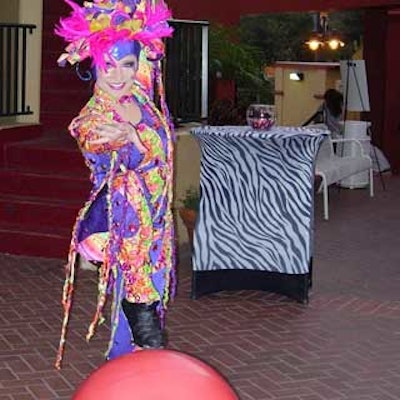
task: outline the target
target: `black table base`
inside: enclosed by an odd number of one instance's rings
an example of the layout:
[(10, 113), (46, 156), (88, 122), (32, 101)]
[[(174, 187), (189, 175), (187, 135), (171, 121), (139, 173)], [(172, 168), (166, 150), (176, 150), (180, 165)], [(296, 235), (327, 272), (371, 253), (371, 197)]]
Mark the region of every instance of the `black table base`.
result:
[(308, 294), (312, 281), (312, 270), (310, 267), (310, 272), (305, 274), (291, 274), (263, 271), (240, 269), (227, 270), (195, 271), (192, 272), (192, 287), (191, 298), (196, 299), (203, 295), (226, 290), (260, 290), (278, 293), (286, 296), (304, 304), (308, 304)]

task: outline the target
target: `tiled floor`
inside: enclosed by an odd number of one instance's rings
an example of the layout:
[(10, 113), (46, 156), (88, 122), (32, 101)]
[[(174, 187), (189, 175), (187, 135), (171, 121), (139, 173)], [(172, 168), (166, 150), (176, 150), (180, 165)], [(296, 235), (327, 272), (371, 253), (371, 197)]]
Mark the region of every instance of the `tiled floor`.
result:
[[(225, 375), (243, 400), (399, 400), (400, 394), (400, 177), (386, 176), (387, 191), (383, 192), (376, 179), (376, 197), (371, 200), (365, 190), (331, 190), (331, 221), (322, 221), (321, 198), (317, 197), (315, 237), (314, 284), (309, 305), (301, 305), (279, 295), (260, 292), (226, 292), (203, 297), (197, 300), (190, 300), (189, 260), (181, 254), (179, 293), (168, 314), (168, 327), (171, 347), (203, 359)], [(80, 271), (63, 369), (59, 372), (52, 367), (60, 331), (60, 292), (63, 279), (62, 261), (37, 259), (0, 255), (0, 400), (69, 399), (77, 386), (92, 371), (101, 364), (109, 333), (107, 326), (100, 327), (97, 335), (89, 345), (84, 341), (85, 329), (92, 316), (95, 297), (94, 272)]]

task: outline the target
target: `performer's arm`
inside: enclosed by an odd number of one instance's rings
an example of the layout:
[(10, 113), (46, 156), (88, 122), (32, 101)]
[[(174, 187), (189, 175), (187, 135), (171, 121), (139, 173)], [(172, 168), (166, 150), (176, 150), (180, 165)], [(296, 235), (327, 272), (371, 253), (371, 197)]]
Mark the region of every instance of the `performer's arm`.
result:
[(126, 122), (120, 122), (110, 121), (100, 114), (92, 113), (88, 114), (82, 114), (73, 120), (69, 127), (71, 133), (78, 141), (82, 149), (89, 152), (101, 153), (119, 149), (128, 144), (132, 143), (139, 153), (146, 153), (146, 148), (141, 141), (134, 126)]

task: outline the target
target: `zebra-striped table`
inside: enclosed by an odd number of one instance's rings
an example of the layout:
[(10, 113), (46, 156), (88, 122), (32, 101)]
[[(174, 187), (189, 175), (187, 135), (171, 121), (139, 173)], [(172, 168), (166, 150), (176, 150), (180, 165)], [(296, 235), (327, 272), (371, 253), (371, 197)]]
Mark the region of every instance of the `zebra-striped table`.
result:
[(221, 290), (258, 289), (281, 292), (304, 302), (308, 301), (308, 291), (311, 280), (312, 247), (313, 239), (313, 205), (314, 161), (320, 144), (327, 132), (303, 128), (275, 127), (268, 131), (254, 130), (245, 126), (195, 127), (191, 132), (199, 141), (201, 152), (201, 163), (200, 184), (201, 193), (200, 208), (194, 235), (192, 296), (196, 299), (199, 295)]

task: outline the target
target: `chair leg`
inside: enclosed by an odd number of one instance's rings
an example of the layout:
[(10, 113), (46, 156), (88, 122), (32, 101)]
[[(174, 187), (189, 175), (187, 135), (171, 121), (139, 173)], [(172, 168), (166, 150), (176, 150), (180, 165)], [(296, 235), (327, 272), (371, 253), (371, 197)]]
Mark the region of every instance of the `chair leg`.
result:
[(373, 170), (374, 169), (370, 168), (369, 173), (369, 185), (370, 193), (370, 197), (373, 197), (374, 195), (374, 189), (373, 174)]
[(329, 210), (328, 205), (329, 199), (328, 186), (324, 177), (323, 178), (322, 182), (323, 188), (323, 195), (324, 213), (324, 219), (327, 220), (329, 219)]

